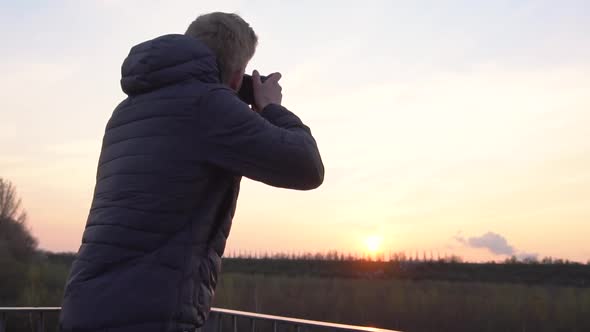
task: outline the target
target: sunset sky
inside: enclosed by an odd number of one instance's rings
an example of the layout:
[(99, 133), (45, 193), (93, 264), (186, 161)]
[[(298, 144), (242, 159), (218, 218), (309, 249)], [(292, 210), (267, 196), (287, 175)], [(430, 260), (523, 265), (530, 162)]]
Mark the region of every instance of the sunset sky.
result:
[(228, 251), (327, 251), (362, 252), (377, 245), (378, 250), (460, 255), (469, 260), (499, 260), (511, 255), (553, 256), (586, 262), (590, 257), (590, 1), (149, 1), (142, 0), (64, 1), (0, 1), (0, 117), (0, 176), (14, 183), (28, 213), (28, 224), (44, 250), (77, 251), (90, 204), (103, 130), (114, 107), (125, 97), (119, 86), (120, 66), (132, 45), (164, 34), (183, 33), (195, 16), (212, 11), (237, 12), (255, 28), (260, 40), (256, 55), (247, 70), (282, 72), (283, 104), (302, 118), (316, 137), (327, 170), (324, 185), (312, 192), (287, 191), (244, 180)]

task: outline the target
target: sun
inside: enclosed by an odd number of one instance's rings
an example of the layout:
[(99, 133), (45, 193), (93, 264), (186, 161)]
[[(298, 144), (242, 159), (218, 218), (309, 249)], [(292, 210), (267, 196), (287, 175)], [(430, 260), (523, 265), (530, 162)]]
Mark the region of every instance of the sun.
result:
[(365, 240), (365, 244), (367, 252), (371, 254), (375, 254), (379, 252), (381, 250), (382, 236), (373, 235), (368, 237)]

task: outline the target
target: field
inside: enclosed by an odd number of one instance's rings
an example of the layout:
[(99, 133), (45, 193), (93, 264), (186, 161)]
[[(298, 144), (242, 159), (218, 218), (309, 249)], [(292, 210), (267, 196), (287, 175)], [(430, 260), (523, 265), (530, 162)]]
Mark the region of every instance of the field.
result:
[[(469, 331), (496, 332), (557, 331), (590, 332), (590, 265), (567, 263), (513, 263), (475, 264), (443, 261), (433, 262), (402, 261), (380, 262), (340, 259), (334, 260), (309, 257), (292, 259), (231, 258), (225, 259), (214, 305), (218, 307), (316, 320), (371, 326), (414, 332), (437, 331), (464, 332)], [(65, 254), (40, 253), (27, 264), (11, 260), (0, 264), (0, 306), (59, 306), (63, 287), (73, 255)], [(32, 331), (31, 319), (24, 315), (9, 317), (8, 331)], [(47, 323), (48, 331), (55, 331), (56, 317), (49, 317)]]
[(303, 318), (372, 326), (409, 331), (490, 331), (520, 332), (531, 331), (590, 331), (590, 288), (578, 288), (566, 286), (505, 284), (419, 280), (327, 278), (323, 277), (292, 277), (288, 276), (228, 273), (222, 276), (215, 304), (220, 307)]

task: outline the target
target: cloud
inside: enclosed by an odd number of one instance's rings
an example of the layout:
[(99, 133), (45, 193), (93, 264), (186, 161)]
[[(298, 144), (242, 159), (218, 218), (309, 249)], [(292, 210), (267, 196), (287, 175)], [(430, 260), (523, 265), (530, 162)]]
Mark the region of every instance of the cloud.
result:
[(478, 237), (471, 237), (467, 240), (467, 244), (472, 247), (477, 248), (485, 248), (491, 251), (492, 253), (500, 255), (511, 255), (515, 253), (515, 250), (513, 246), (509, 244), (505, 238), (499, 234), (491, 232), (488, 232)]
[(514, 255), (521, 259), (536, 259), (539, 254), (523, 251), (519, 251), (512, 245), (508, 241), (503, 235), (489, 231), (480, 236), (476, 236), (465, 238), (459, 232), (454, 238), (455, 240), (466, 246), (473, 248), (480, 248), (489, 250), (492, 253), (496, 255), (507, 255), (511, 256)]

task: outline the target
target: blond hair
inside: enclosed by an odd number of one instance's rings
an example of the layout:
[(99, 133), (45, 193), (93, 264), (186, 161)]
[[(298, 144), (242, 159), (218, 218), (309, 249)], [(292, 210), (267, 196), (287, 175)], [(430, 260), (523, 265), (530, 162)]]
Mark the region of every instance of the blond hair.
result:
[(210, 48), (216, 56), (220, 72), (220, 76), (223, 83), (228, 83), (233, 72), (240, 69), (251, 59), (254, 54), (258, 41), (258, 37), (248, 23), (243, 20), (239, 15), (231, 13), (214, 12), (207, 14), (201, 15), (189, 25), (185, 35), (197, 38)]

